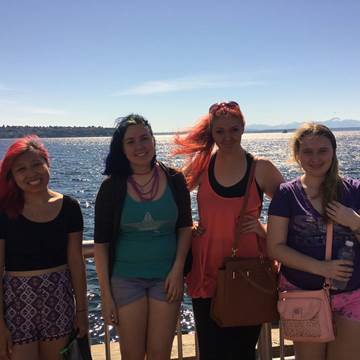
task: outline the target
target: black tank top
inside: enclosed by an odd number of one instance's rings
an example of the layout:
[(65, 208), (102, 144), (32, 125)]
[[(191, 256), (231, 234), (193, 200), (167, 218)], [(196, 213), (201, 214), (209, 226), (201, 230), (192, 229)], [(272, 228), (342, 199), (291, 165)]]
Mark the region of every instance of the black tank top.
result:
[[(218, 195), (226, 198), (241, 197), (245, 195), (246, 188), (247, 184), (249, 178), (251, 165), (254, 160), (253, 156), (249, 153), (245, 152), (247, 167), (245, 175), (240, 181), (233, 185), (229, 186), (224, 186), (218, 183), (215, 177), (214, 171), (214, 167), (217, 153), (215, 153), (210, 160), (208, 171), (209, 181), (212, 188)], [(263, 199), (263, 193), (256, 181), (258, 193), (261, 200)]]

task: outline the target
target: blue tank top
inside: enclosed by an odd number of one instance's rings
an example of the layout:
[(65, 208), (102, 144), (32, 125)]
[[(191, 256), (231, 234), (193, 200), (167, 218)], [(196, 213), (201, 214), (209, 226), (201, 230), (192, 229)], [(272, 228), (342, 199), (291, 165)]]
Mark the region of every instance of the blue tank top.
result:
[(119, 276), (127, 278), (157, 278), (164, 279), (169, 272), (175, 259), (177, 243), (176, 231), (175, 227), (178, 214), (178, 210), (168, 184), (163, 195), (157, 200), (145, 202), (141, 202), (135, 201), (132, 197), (127, 194), (125, 199), (124, 206), (120, 223), (120, 231), (116, 245), (115, 259), (113, 271), (113, 276)]

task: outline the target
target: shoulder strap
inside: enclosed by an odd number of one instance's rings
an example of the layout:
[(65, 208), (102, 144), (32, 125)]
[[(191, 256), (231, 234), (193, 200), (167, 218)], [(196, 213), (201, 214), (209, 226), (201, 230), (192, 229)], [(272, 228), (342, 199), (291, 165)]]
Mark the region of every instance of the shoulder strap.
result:
[(256, 165), (256, 161), (254, 157), (252, 163), (251, 161), (251, 166), (247, 184), (243, 202), (237, 221), (237, 223), (235, 229), (235, 234), (233, 243), (232, 248), (232, 257), (235, 257), (238, 250), (238, 246), (240, 235), (241, 227), (244, 220), (244, 214), (246, 210), (248, 202), (249, 197), (250, 187), (252, 183), (254, 178)]
[[(325, 256), (325, 260), (331, 260), (332, 253), (333, 233), (333, 224), (332, 222), (328, 222), (326, 225), (326, 243)], [(326, 278), (324, 282), (324, 287), (327, 289), (329, 289), (331, 284), (331, 282), (330, 278)]]

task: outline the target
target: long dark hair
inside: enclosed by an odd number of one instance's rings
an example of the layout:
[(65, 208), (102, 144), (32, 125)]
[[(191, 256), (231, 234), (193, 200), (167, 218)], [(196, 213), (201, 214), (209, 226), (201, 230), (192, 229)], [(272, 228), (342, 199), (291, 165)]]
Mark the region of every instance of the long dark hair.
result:
[[(334, 153), (331, 165), (320, 187), (320, 193), (322, 197), (322, 205), (324, 210), (330, 202), (340, 200), (343, 183), (339, 173), (338, 158), (337, 160), (336, 150), (337, 146), (335, 137), (329, 128), (324, 125), (315, 123), (305, 123), (299, 128), (295, 132), (292, 139), (292, 155), (294, 160), (299, 163), (298, 156), (303, 139), (307, 136), (324, 136), (329, 140), (333, 149)], [(325, 210), (323, 217), (328, 220)]]
[[(153, 132), (150, 123), (143, 116), (136, 114), (129, 114), (128, 116), (116, 118), (117, 124), (116, 129), (113, 135), (111, 140), (110, 149), (105, 161), (105, 169), (103, 173), (105, 175), (111, 176), (114, 175), (120, 176), (126, 178), (132, 174), (132, 170), (129, 162), (123, 150), (123, 141), (127, 128), (132, 125), (142, 125), (148, 129), (153, 138)], [(151, 167), (153, 167), (156, 161), (156, 153), (151, 162)]]

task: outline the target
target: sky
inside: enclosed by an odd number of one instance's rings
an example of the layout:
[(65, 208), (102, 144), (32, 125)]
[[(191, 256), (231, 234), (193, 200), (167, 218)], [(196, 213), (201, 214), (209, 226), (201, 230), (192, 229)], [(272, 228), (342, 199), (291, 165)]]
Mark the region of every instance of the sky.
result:
[(133, 113), (143, 114), (151, 123), (154, 131), (173, 131), (187, 128), (208, 111), (210, 105), (219, 101), (234, 100), (239, 103), (248, 124), (278, 124), (296, 121), (324, 121), (334, 117), (360, 120), (360, 2), (356, 0), (221, 0), (184, 0), (180, 1), (164, 0), (0, 0), (0, 125), (16, 125), (113, 126), (117, 117)]

